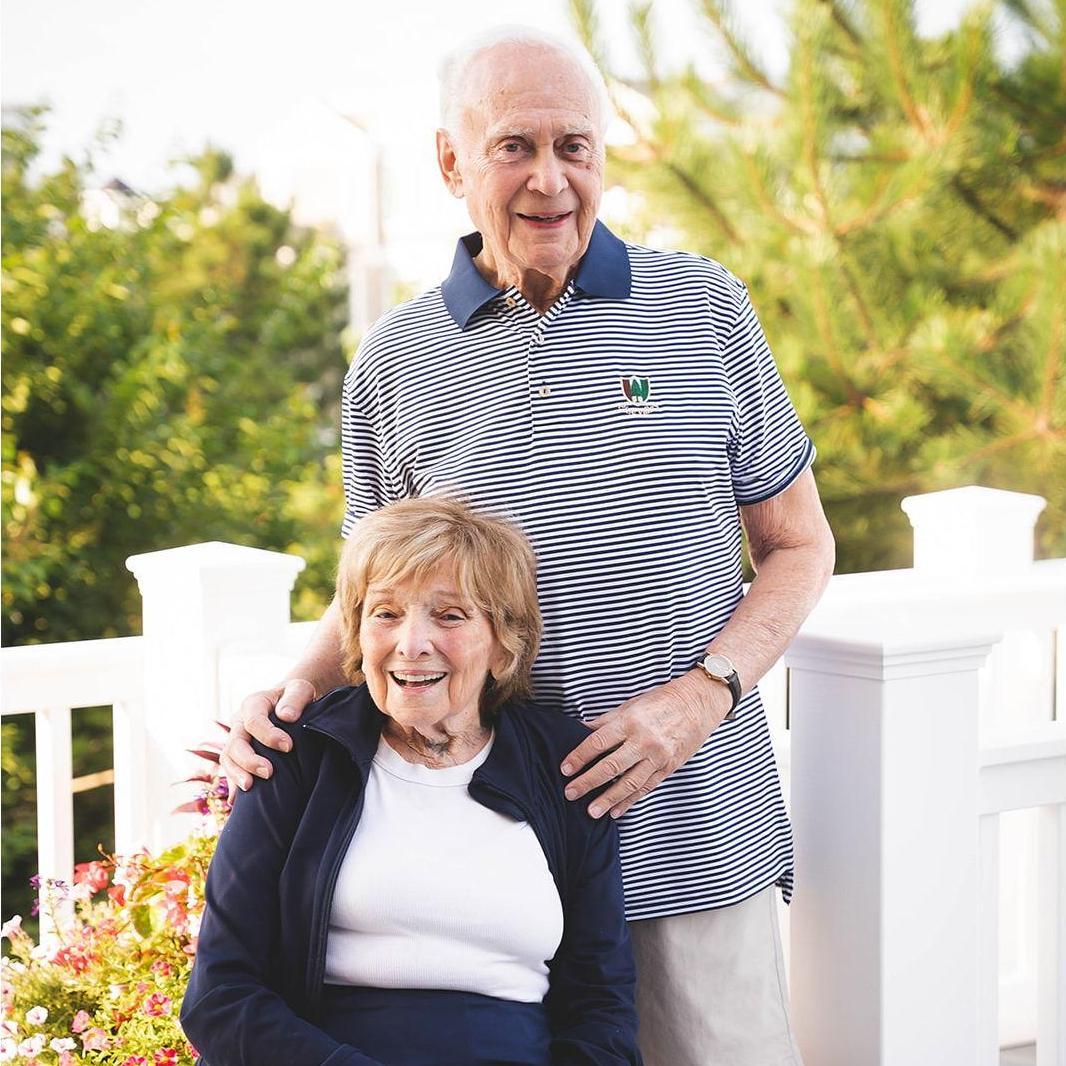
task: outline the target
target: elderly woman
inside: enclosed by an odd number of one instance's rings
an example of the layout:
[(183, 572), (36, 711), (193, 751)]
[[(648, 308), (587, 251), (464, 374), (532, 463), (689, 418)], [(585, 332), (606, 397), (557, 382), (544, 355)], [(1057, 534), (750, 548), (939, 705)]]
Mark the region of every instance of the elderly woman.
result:
[(540, 635), (533, 552), (518, 528), (453, 501), (429, 498), (394, 503), (363, 519), (342, 553), (338, 580), (348, 676), (353, 683), (316, 701), (298, 726), (277, 722), (291, 736), (292, 756), (258, 749), (274, 766), (272, 778), (238, 797), (210, 868), (197, 958), (180, 1016), (185, 1031), (210, 1065), (457, 1066), (637, 1063), (634, 971), (626, 929), (615, 827), (565, 800), (559, 764), (586, 733), (579, 723), (525, 702)]

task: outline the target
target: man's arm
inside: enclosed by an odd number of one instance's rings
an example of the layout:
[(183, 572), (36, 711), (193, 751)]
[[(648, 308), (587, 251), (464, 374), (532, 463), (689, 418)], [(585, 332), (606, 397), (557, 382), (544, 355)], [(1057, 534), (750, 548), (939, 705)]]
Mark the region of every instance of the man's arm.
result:
[[(818, 600), (833, 570), (835, 552), (832, 534), (824, 515), (813, 475), (808, 469), (778, 496), (740, 509), (756, 576), (747, 594), (707, 650), (726, 655), (733, 661), (746, 694), (782, 654)], [(632, 699), (589, 724), (593, 731), (562, 763), (562, 772), (570, 776), (586, 771), (567, 784), (566, 797), (576, 799), (614, 779), (614, 783), (588, 809), (593, 818), (608, 812), (617, 818), (688, 759), (727, 715), (731, 702), (729, 688), (696, 669)]]
[(270, 762), (256, 754), (249, 742), (251, 736), (272, 749), (285, 752), (291, 748), (289, 737), (270, 723), (269, 714), (276, 709), (277, 717), (289, 722), (298, 720), (309, 703), (347, 681), (341, 670), (341, 625), (340, 608), (334, 600), (324, 613), (306, 649), (297, 663), (277, 687), (252, 694), (244, 699), (234, 721), (221, 758), (222, 767), (228, 778), (246, 792), (252, 786), (254, 774), (267, 780), (273, 771)]

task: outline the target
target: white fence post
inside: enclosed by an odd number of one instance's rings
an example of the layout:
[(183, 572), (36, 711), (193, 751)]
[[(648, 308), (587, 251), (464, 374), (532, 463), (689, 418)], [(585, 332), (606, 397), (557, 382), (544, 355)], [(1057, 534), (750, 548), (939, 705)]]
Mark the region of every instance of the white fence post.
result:
[(892, 636), (875, 632), (873, 618), (866, 633), (858, 626), (800, 634), (789, 651), (791, 726), (791, 792), (797, 856), (797, 891), (791, 915), (791, 985), (796, 1033), (807, 1060), (822, 1066), (936, 1066), (978, 1062), (979, 866), (977, 699), (979, 669), (994, 641), (987, 637), (924, 637), (914, 632)]
[(960, 576), (1005, 575), (1028, 569), (1034, 559), (1034, 529), (1037, 518), (1046, 505), (1044, 497), (977, 486), (970, 486), (904, 498), (901, 504), (914, 529), (914, 569), (923, 573)]
[(144, 811), (128, 813), (142, 828), (142, 842), (155, 849), (179, 839), (192, 825), (191, 819), (172, 816), (173, 808), (193, 794), (191, 789), (176, 789), (174, 785), (196, 770), (197, 760), (184, 750), (217, 735), (219, 651), (226, 645), (240, 640), (266, 649), (282, 645), (289, 620), (290, 593), (296, 576), (305, 564), (296, 556), (211, 541), (132, 557), (126, 563), (137, 579), (143, 600), (143, 629), (145, 669), (144, 756), (140, 769)]

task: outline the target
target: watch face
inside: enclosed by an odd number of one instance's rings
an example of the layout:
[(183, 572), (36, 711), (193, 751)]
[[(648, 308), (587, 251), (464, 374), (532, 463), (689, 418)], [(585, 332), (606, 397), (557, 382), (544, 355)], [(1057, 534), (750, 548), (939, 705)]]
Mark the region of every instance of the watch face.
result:
[(724, 679), (734, 672), (734, 666), (730, 659), (723, 655), (715, 654), (709, 654), (704, 658), (703, 663), (704, 669), (709, 673), (718, 678)]

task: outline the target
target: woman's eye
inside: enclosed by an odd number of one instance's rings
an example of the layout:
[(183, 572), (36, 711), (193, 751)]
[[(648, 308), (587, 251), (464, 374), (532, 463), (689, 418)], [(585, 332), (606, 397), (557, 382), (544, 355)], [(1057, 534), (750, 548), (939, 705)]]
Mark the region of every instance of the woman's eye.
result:
[(454, 611), (447, 612), (444, 612), (441, 617), (444, 621), (451, 622), (460, 622), (465, 620), (465, 617), (462, 613)]

